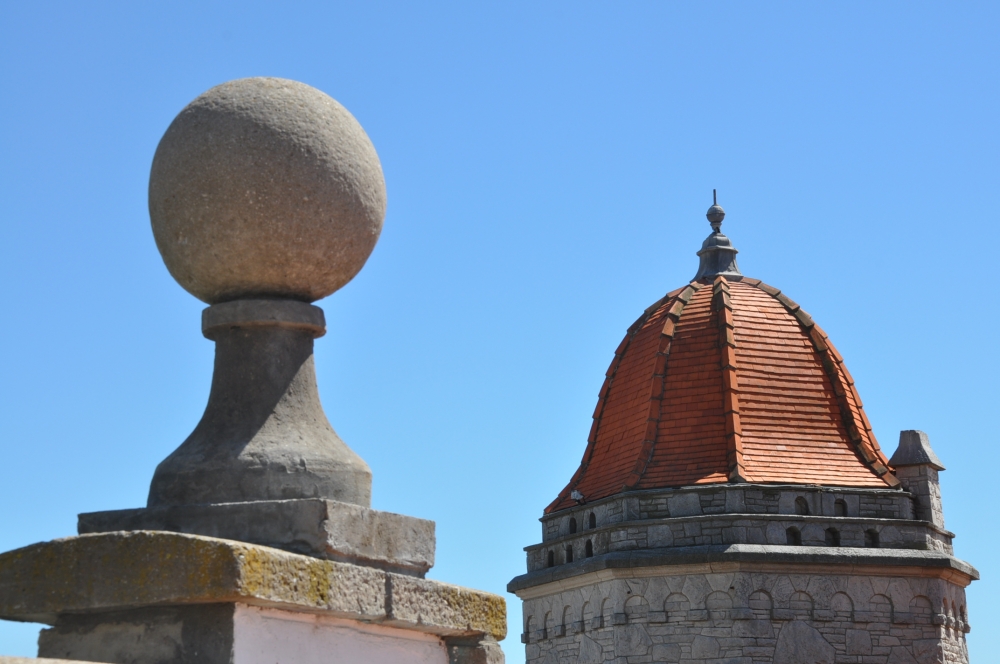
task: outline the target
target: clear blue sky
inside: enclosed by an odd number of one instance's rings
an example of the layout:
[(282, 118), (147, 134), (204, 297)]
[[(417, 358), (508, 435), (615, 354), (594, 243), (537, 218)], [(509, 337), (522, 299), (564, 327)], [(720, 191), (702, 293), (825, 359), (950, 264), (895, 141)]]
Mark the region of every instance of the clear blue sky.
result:
[[(646, 306), (694, 276), (713, 186), (728, 214), (724, 229), (739, 249), (742, 271), (783, 289), (819, 321), (846, 357), (882, 446), (891, 455), (900, 429), (924, 429), (948, 469), (942, 477), (947, 525), (957, 533), (956, 552), (984, 574), (969, 590), (970, 652), (981, 663), (1000, 650), (996, 520), (998, 321), (995, 279), (1000, 4), (980, 2), (780, 3), (220, 3), (7, 3), (0, 8), (0, 274), (4, 286), (0, 391), (0, 551), (74, 533), (77, 512), (142, 506), (154, 466), (189, 434), (206, 404), (214, 347), (200, 335), (200, 304), (171, 280), (156, 251), (146, 213), (146, 182), (155, 145), (175, 114), (200, 92), (231, 78), (262, 75), (299, 79), (339, 99), (364, 125), (381, 157), (390, 198), (384, 233), (366, 267), (352, 283), (323, 302), (330, 331), (316, 346), (320, 390), (331, 422), (374, 471), (374, 507), (436, 520), (439, 547), (432, 577), (499, 593), (525, 566), (521, 547), (541, 540), (537, 517), (577, 468), (605, 369), (626, 328)], [(0, 654), (34, 655), (37, 627), (1, 623)], [(504, 644), (510, 662), (522, 661), (519, 601), (508, 594), (511, 635)]]

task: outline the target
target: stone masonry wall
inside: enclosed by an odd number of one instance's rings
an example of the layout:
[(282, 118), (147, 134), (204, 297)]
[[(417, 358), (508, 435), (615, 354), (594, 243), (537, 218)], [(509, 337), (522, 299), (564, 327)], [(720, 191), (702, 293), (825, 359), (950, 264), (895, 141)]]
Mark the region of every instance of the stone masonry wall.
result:
[(584, 587), (524, 601), (524, 641), (528, 664), (597, 664), (605, 661), (620, 664), (672, 663), (727, 664), (800, 664), (804, 662), (828, 664), (967, 664), (965, 633), (969, 631), (964, 589), (939, 578), (805, 574), (781, 574), (743, 571), (598, 581)]
[(819, 547), (866, 547), (925, 550), (953, 554), (953, 534), (943, 529), (943, 518), (936, 521), (918, 518), (919, 495), (900, 490), (789, 486), (730, 485), (644, 491), (624, 494), (543, 516), (543, 542), (526, 548), (529, 572), (611, 552), (655, 548), (735, 544), (801, 545)]
[(572, 533), (584, 530), (593, 513), (597, 526), (601, 526), (637, 520), (728, 514), (802, 514), (803, 504), (808, 516), (843, 516), (860, 518), (912, 520), (916, 518), (914, 494), (898, 490), (851, 489), (824, 487), (739, 485), (675, 488), (621, 494), (599, 501), (560, 511), (543, 517), (543, 543)]
[[(527, 565), (530, 572), (612, 552), (645, 549), (727, 544), (787, 545), (789, 529), (798, 530), (801, 545), (813, 547), (871, 547), (869, 532), (878, 533), (878, 548), (926, 550), (952, 554), (951, 538), (919, 522), (894, 519), (831, 518), (819, 517), (791, 517), (779, 515), (721, 515), (717, 517), (687, 517), (629, 522), (577, 533), (527, 548)], [(838, 537), (837, 543), (830, 542), (833, 531)]]

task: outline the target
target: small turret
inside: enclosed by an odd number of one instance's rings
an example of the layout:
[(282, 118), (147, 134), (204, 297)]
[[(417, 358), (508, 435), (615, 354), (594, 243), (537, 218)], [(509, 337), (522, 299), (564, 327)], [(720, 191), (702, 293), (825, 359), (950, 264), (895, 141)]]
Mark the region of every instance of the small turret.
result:
[(915, 498), (916, 518), (927, 521), (940, 528), (944, 528), (943, 508), (938, 473), (945, 469), (931, 447), (926, 433), (916, 430), (905, 430), (900, 432), (899, 446), (888, 463), (895, 469), (895, 474), (905, 489), (913, 494)]

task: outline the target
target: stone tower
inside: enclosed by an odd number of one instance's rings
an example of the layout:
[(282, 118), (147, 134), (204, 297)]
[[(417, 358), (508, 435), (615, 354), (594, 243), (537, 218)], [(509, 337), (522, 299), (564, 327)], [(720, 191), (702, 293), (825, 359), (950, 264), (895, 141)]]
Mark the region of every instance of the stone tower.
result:
[(686, 662), (741, 664), (867, 663), (876, 664), (968, 663), (965, 635), (969, 630), (964, 588), (979, 575), (974, 568), (953, 556), (952, 533), (945, 529), (937, 472), (944, 469), (922, 431), (902, 431), (897, 452), (888, 460), (876, 441), (850, 373), (826, 334), (801, 307), (779, 290), (739, 273), (734, 245), (720, 231), (725, 212), (715, 203), (706, 214), (714, 229), (698, 253), (701, 262), (695, 279), (646, 308), (619, 345), (600, 392), (588, 441), (579, 469), (542, 516), (542, 543), (527, 547), (527, 573), (512, 580), (507, 588), (524, 601), (523, 640), (528, 664)]

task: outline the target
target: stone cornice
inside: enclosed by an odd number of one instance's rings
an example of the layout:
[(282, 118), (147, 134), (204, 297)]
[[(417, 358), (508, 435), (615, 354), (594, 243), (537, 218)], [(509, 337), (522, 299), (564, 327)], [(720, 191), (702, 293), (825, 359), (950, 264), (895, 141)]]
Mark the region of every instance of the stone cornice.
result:
[(922, 576), (942, 578), (962, 587), (980, 578), (978, 571), (967, 563), (944, 553), (917, 550), (815, 547), (735, 544), (614, 552), (569, 564), (528, 573), (514, 578), (506, 589), (523, 600), (584, 586), (608, 579), (742, 571), (753, 571), (810, 574), (857, 574), (873, 576)]

